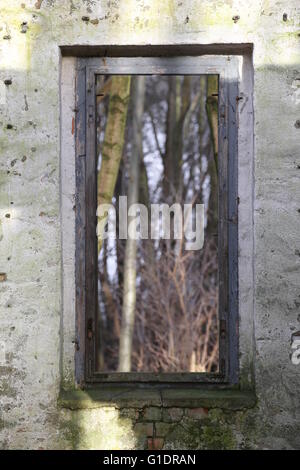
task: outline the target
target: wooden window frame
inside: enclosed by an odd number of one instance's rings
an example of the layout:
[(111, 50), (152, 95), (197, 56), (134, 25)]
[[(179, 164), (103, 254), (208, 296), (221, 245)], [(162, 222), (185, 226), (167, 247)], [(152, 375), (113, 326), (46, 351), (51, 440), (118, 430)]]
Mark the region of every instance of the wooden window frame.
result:
[[(76, 238), (75, 270), (76, 284), (76, 332), (75, 375), (77, 384), (85, 385), (99, 383), (164, 385), (189, 384), (208, 384), (233, 385), (237, 384), (239, 375), (238, 346), (238, 129), (237, 106), (239, 95), (238, 70), (238, 59), (234, 56), (211, 55), (191, 57), (186, 56), (170, 57), (111, 57), (81, 58), (77, 60), (76, 83), (76, 126), (75, 130), (76, 204), (75, 212)], [(219, 173), (218, 177), (219, 185), (218, 247), (219, 267), (219, 365), (220, 369), (218, 373), (156, 373), (134, 372), (122, 373), (116, 372), (104, 373), (95, 371), (96, 349), (95, 327), (97, 316), (97, 262), (96, 215), (97, 199), (96, 158), (96, 76), (105, 74), (137, 75), (141, 74), (182, 75), (192, 75), (213, 74), (219, 76)]]

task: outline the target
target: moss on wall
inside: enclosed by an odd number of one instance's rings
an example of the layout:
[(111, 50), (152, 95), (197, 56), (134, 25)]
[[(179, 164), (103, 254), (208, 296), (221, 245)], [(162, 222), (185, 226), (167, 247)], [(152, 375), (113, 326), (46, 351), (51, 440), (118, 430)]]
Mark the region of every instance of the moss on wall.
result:
[[(299, 78), (300, 53), (299, 0), (286, 0), (282, 2), (262, 1), (201, 0), (191, 1), (116, 0), (103, 2), (71, 1), (0, 0), (1, 13), (0, 34), (1, 52), (0, 93), (1, 160), (0, 165), (0, 271), (6, 274), (0, 288), (0, 448), (9, 448), (167, 448), (299, 448), (299, 366), (292, 365), (289, 357), (291, 333), (299, 328), (299, 210), (300, 189), (299, 130), (295, 124), (300, 117), (299, 94), (293, 85)], [(88, 409), (68, 409), (57, 403), (60, 387), (73, 389), (73, 372), (62, 378), (62, 370), (74, 371), (73, 336), (68, 331), (69, 357), (61, 358), (65, 320), (62, 316), (60, 170), (60, 45), (71, 45), (220, 44), (253, 44), (255, 125), (254, 198), (254, 212), (244, 225), (255, 223), (255, 260), (244, 258), (244, 265), (254, 263), (255, 293), (254, 319), (250, 320), (245, 306), (253, 294), (250, 288), (243, 291), (241, 315), (246, 340), (250, 321), (255, 321), (255, 365), (242, 356), (241, 384), (246, 390), (255, 376), (258, 404), (250, 409), (229, 410), (219, 402), (211, 409), (181, 406), (179, 401), (169, 407), (152, 404), (148, 406), (111, 404)], [(248, 185), (249, 174), (243, 175), (243, 185)], [(70, 208), (75, 202), (70, 193)], [(12, 85), (3, 85), (8, 78)], [(63, 359), (68, 367), (60, 366)]]

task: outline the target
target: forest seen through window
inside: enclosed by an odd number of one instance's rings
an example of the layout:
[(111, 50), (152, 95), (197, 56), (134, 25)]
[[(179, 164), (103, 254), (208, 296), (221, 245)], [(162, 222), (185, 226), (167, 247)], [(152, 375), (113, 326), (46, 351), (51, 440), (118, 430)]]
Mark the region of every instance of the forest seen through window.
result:
[(219, 372), (218, 311), (218, 75), (179, 76), (147, 75), (97, 75), (97, 125), (98, 274), (97, 372), (149, 372), (156, 373), (187, 372)]

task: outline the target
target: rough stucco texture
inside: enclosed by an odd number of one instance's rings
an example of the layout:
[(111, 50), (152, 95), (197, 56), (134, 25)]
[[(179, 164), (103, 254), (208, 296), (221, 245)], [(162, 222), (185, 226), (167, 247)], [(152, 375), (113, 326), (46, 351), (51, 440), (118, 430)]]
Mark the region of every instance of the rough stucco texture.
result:
[[(0, 77), (1, 178), (0, 197), (0, 271), (7, 276), (1, 275), (0, 346), (0, 448), (97, 448), (101, 449), (157, 447), (174, 448), (300, 448), (300, 367), (291, 363), (291, 334), (300, 329), (299, 258), (300, 208), (300, 6), (298, 0), (210, 0), (183, 1), (140, 0), (80, 1), (32, 0), (1, 0), (0, 39), (1, 66)], [(149, 407), (145, 409), (108, 407), (73, 411), (57, 406), (60, 383), (62, 281), (61, 270), (60, 169), (60, 45), (160, 44), (253, 43), (255, 136), (254, 244), (255, 324), (255, 379), (258, 403), (254, 409), (236, 412), (217, 410)], [(83, 21), (82, 16), (88, 16), (90, 21)]]

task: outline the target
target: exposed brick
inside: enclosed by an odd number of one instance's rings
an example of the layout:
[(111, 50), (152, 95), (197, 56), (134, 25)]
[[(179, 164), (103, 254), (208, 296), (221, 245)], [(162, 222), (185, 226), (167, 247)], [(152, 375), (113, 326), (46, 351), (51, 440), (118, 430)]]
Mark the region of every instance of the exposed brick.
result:
[(125, 417), (134, 420), (134, 421), (138, 419), (139, 413), (137, 409), (133, 408), (122, 408), (124, 409), (120, 409), (120, 416), (123, 417)]
[(7, 274), (5, 273), (0, 273), (0, 282), (3, 282), (7, 280)]
[(134, 431), (138, 434), (143, 436), (152, 437), (154, 433), (154, 427), (153, 423), (136, 423), (134, 427)]
[(193, 408), (191, 409), (187, 409), (186, 412), (186, 416), (187, 416), (194, 419), (202, 419), (207, 417), (208, 413), (208, 409), (206, 408)]
[(163, 410), (163, 421), (166, 422), (177, 422), (181, 420), (183, 416), (184, 411), (180, 408), (167, 408)]
[(165, 437), (170, 431), (174, 426), (174, 424), (172, 427), (172, 424), (161, 422), (157, 422), (154, 424), (155, 430), (155, 436), (158, 437)]
[(160, 421), (162, 417), (162, 412), (160, 408), (156, 407), (151, 407), (144, 409), (140, 416), (140, 419), (147, 421)]
[(149, 438), (148, 441), (148, 447), (147, 445), (148, 450), (161, 450), (163, 447), (164, 443), (164, 439), (162, 438)]

